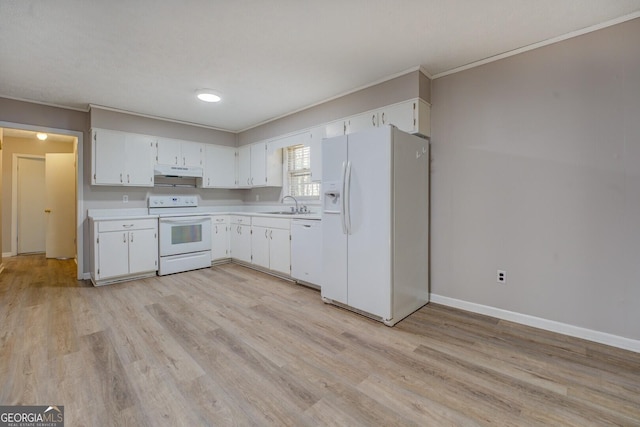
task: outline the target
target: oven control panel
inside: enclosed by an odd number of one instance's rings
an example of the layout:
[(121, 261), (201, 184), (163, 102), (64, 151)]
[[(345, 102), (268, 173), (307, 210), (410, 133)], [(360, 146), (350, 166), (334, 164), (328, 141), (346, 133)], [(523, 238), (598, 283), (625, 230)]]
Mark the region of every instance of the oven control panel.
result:
[(198, 197), (193, 195), (181, 195), (179, 196), (149, 196), (148, 203), (148, 208), (160, 208), (183, 207), (198, 207)]

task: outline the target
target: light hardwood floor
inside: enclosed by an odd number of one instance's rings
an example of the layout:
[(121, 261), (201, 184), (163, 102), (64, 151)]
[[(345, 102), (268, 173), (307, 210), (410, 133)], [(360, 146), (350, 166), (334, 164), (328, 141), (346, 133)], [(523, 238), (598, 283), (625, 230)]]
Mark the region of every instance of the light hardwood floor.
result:
[(429, 304), (392, 328), (342, 309), (323, 304), (318, 292), (234, 264), (96, 288), (73, 279), (76, 269), (72, 261), (45, 260), (41, 255), (5, 259), (6, 270), (0, 276), (0, 404), (64, 404), (67, 426), (334, 425), (418, 425), (422, 426), (475, 425), (573, 425), (577, 426), (640, 425), (640, 354), (612, 348), (434, 304)]

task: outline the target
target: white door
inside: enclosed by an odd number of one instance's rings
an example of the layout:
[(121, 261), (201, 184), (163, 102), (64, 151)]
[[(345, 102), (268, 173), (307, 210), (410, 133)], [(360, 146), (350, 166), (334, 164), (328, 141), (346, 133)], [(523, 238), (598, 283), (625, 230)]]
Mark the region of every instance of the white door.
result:
[(348, 207), (348, 222), (350, 226), (348, 240), (348, 305), (386, 319), (391, 318), (391, 147), (390, 128), (384, 127), (365, 132), (349, 135), (348, 146), (348, 157), (350, 164), (350, 176), (346, 177), (350, 188), (348, 192), (349, 198), (344, 200)]
[(40, 253), (45, 251), (45, 227), (46, 222), (45, 211), (45, 158), (22, 158), (18, 157), (17, 184), (17, 254), (34, 253)]
[(47, 153), (45, 170), (46, 184), (46, 258), (74, 258), (76, 254), (76, 231), (75, 226), (76, 222), (75, 213), (76, 200), (75, 187), (76, 176), (75, 165), (75, 155), (71, 153)]

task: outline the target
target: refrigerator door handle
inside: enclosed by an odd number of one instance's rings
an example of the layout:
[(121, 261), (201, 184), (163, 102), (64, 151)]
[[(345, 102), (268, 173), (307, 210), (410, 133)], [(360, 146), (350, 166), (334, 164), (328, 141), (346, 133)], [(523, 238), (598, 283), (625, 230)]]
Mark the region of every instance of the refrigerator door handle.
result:
[(345, 219), (345, 197), (346, 171), (347, 163), (345, 160), (342, 164), (341, 185), (341, 198), (340, 217), (343, 234), (347, 234), (347, 231)]
[(350, 208), (351, 174), (351, 161), (347, 161), (346, 171), (345, 176), (346, 174), (345, 180), (346, 180), (344, 196), (344, 204), (346, 209), (345, 216), (345, 225), (347, 233), (345, 234), (351, 234), (351, 219)]

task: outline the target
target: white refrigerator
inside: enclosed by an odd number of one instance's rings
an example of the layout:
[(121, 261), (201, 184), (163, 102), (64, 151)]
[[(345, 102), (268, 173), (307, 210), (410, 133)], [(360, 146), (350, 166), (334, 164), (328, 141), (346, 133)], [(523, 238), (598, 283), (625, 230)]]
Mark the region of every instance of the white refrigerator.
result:
[(429, 140), (405, 133), (392, 126), (386, 126), (361, 132), (322, 140), (322, 206), (323, 268), (321, 282), (321, 293), (323, 300), (374, 318), (392, 326), (427, 303), (429, 299)]

